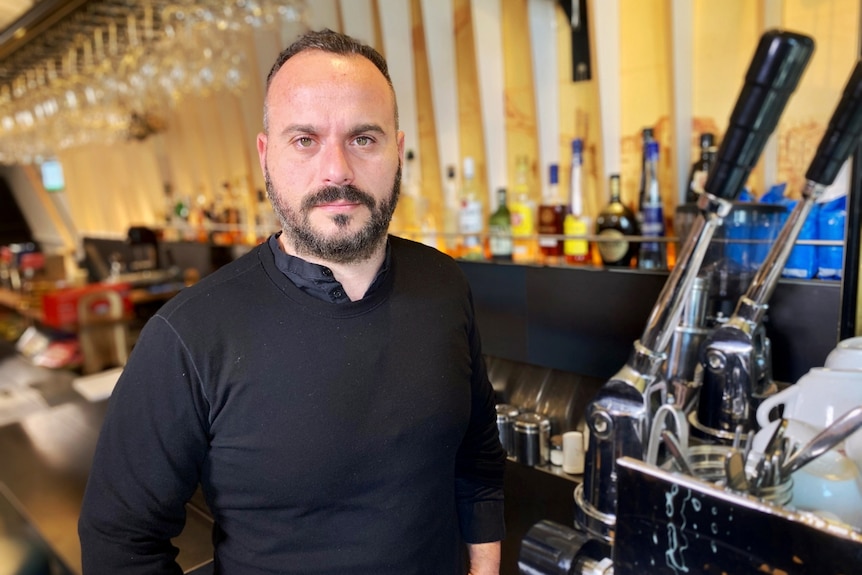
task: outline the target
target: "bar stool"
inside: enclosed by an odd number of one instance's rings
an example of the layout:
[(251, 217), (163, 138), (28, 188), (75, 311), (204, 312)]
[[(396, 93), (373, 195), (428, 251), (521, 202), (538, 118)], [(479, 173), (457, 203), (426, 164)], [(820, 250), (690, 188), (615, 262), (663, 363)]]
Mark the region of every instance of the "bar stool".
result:
[(95, 373), (109, 367), (125, 366), (129, 351), (127, 318), (125, 314), (122, 296), (114, 290), (101, 290), (85, 294), (79, 300), (77, 305), (78, 315), (78, 339), (83, 358), (83, 373), (88, 374)]

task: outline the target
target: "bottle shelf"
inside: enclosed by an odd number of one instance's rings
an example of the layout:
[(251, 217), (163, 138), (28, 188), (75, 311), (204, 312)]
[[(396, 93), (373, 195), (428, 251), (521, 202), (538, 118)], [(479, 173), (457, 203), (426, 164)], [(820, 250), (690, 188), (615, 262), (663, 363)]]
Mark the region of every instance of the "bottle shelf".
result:
[[(518, 235), (510, 234), (496, 234), (488, 232), (477, 234), (448, 233), (429, 231), (407, 231), (391, 230), (389, 234), (418, 241), (423, 238), (437, 238), (458, 240), (468, 236), (484, 239), (495, 237), (509, 237), (524, 241), (554, 240), (585, 240), (596, 243), (613, 243), (622, 241), (637, 242), (681, 243), (680, 237), (674, 236), (653, 237), (649, 236), (633, 235), (610, 237), (592, 234), (581, 235), (547, 234)], [(845, 245), (842, 240), (827, 240), (797, 239), (795, 245), (839, 247)], [(772, 240), (715, 238), (711, 241), (717, 243), (750, 244), (770, 244)]]

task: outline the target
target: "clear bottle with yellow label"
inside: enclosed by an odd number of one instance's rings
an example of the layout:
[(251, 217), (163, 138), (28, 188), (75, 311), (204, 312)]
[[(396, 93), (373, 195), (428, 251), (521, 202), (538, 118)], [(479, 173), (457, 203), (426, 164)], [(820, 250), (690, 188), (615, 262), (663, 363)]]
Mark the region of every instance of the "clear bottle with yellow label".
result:
[(480, 260), (485, 258), (482, 236), (484, 229), (484, 205), (481, 199), (477, 183), (475, 179), (475, 164), (472, 157), (464, 157), (462, 185), (460, 193), (459, 224), (459, 230), (462, 240), (461, 259)]
[(532, 198), (529, 182), (529, 160), (527, 156), (518, 156), (516, 166), (516, 179), (509, 207), (512, 223), (511, 229), (513, 238), (512, 259), (515, 263), (533, 263), (536, 259), (536, 244), (535, 235), (536, 231), (535, 204)]
[(582, 186), (583, 146), (583, 141), (579, 138), (572, 140), (572, 153), (569, 212), (566, 216), (564, 222), (564, 234), (566, 238), (563, 245), (566, 264), (581, 265), (590, 263), (590, 253), (589, 242), (585, 237), (577, 238), (571, 236), (586, 236), (589, 232), (589, 219), (583, 214), (583, 190)]

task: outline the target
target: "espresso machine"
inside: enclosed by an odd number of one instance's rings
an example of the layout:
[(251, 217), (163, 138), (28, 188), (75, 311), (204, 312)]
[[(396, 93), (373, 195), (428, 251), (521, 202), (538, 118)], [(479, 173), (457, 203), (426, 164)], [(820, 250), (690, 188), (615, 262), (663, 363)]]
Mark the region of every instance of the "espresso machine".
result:
[[(585, 412), (590, 435), (583, 483), (575, 489), (574, 529), (547, 521), (536, 524), (522, 541), (519, 565), (522, 574), (644, 574), (644, 557), (650, 557), (656, 573), (691, 572), (684, 560), (686, 548), (713, 555), (694, 572), (740, 572), (722, 569), (722, 530), (735, 513), (756, 523), (764, 514), (783, 519), (779, 527), (765, 532), (793, 538), (802, 530), (807, 538), (830, 543), (804, 552), (805, 557), (839, 545), (834, 557), (847, 556), (845, 542), (858, 558), (862, 552), (862, 535), (848, 532), (832, 540), (791, 516), (773, 502), (763, 503), (749, 492), (719, 489), (695, 476), (677, 437), (659, 425), (669, 415), (681, 435), (687, 407), (698, 402), (695, 423), (728, 433), (735, 447), (751, 429), (748, 417), (759, 395), (768, 393), (770, 380), (763, 359), (769, 344), (762, 340), (762, 319), (769, 299), (801, 225), (816, 196), (835, 179), (839, 169), (855, 147), (862, 128), (862, 72), (857, 65), (808, 171), (803, 200), (789, 217), (778, 239), (731, 317), (723, 327), (709, 333), (689, 331), (698, 335), (697, 348), (697, 376), (685, 375), (700, 380), (701, 389), (667, 379), (668, 346), (682, 328), (697, 328), (695, 319), (702, 311), (706, 288), (698, 274), (713, 233), (729, 212), (811, 57), (815, 45), (810, 37), (785, 31), (769, 31), (761, 37), (712, 170), (697, 204), (699, 212), (641, 336), (624, 367), (601, 388)], [(692, 529), (691, 515), (708, 504), (714, 518), (697, 542), (680, 539)], [(657, 467), (652, 460), (658, 432), (679, 473)], [(726, 554), (736, 570), (758, 554)], [(685, 396), (653, 404), (653, 390), (663, 387), (668, 395)], [(724, 354), (726, 371), (716, 370), (718, 353)], [(671, 355), (691, 357), (692, 353), (671, 348)], [(727, 439), (723, 434), (714, 434), (717, 441)], [(744, 353), (733, 355), (738, 346)]]

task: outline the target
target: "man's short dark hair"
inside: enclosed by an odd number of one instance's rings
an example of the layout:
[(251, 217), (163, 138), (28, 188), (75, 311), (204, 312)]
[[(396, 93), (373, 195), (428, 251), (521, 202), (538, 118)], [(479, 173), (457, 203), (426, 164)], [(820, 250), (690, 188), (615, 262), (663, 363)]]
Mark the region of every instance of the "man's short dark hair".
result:
[[(336, 32), (328, 28), (322, 30), (309, 32), (301, 36), (294, 42), (279, 54), (266, 79), (266, 94), (274, 77), (288, 59), (300, 53), (311, 50), (317, 50), (342, 55), (355, 55), (363, 57), (372, 62), (385, 78), (393, 94), (393, 100), (395, 100), (394, 88), (388, 70), (387, 62), (380, 53), (372, 47), (359, 41), (348, 35)], [(264, 104), (264, 129), (268, 129), (267, 112), (267, 105)], [(396, 128), (398, 125), (397, 101), (395, 107), (395, 118)]]

